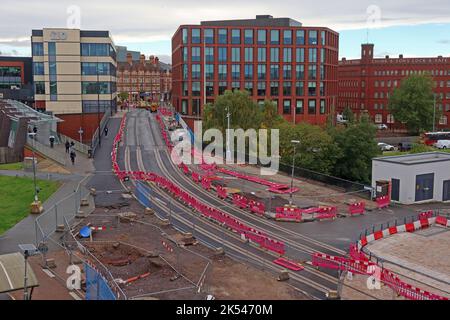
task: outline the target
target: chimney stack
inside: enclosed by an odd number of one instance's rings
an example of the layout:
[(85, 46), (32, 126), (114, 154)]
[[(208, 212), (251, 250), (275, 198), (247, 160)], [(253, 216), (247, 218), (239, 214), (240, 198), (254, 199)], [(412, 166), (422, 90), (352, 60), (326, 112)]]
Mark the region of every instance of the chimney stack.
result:
[(140, 56), (140, 64), (144, 64), (145, 62), (145, 56), (146, 55), (142, 54)]
[(401, 59), (403, 59), (404, 55), (403, 57), (403, 54), (400, 54), (399, 57)]
[(126, 59), (127, 57), (127, 63), (131, 65), (133, 60), (132, 55), (131, 53), (127, 53)]

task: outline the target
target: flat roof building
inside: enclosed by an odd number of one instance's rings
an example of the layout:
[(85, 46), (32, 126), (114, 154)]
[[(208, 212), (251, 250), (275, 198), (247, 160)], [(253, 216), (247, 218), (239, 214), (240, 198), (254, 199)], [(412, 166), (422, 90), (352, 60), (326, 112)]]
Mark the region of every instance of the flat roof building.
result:
[(32, 57), (14, 57), (0, 56), (0, 99), (10, 99), (17, 100), (32, 106), (34, 100), (32, 66)]
[(172, 61), (173, 73), (172, 104), (183, 116), (190, 127), (195, 119), (201, 119), (203, 107), (206, 103), (213, 103), (217, 96), (221, 95), (227, 90), (247, 90), (256, 102), (261, 103), (265, 100), (271, 100), (276, 103), (279, 113), (293, 123), (305, 121), (315, 124), (324, 124), (333, 107), (337, 94), (337, 72), (339, 36), (337, 32), (324, 27), (305, 27), (298, 21), (288, 18), (276, 18), (263, 14), (255, 19), (239, 20), (204, 21), (197, 25), (181, 25), (172, 38)]
[(111, 113), (115, 112), (117, 108), (116, 85), (116, 49), (109, 31), (89, 31), (73, 29), (53, 28), (45, 28), (41, 30), (32, 30), (32, 38), (33, 74), (35, 89), (35, 101), (36, 107), (57, 116), (65, 122), (58, 126), (58, 131), (74, 139), (79, 140), (79, 132), (81, 127), (85, 135), (84, 141), (89, 141), (98, 125), (98, 114)]
[(372, 172), (372, 187), (376, 188), (377, 182), (386, 181), (391, 181), (391, 199), (396, 202), (404, 204), (410, 204), (426, 202), (446, 202), (450, 201), (450, 154), (441, 152), (432, 152), (428, 153), (411, 154), (402, 156), (381, 157), (373, 159)]

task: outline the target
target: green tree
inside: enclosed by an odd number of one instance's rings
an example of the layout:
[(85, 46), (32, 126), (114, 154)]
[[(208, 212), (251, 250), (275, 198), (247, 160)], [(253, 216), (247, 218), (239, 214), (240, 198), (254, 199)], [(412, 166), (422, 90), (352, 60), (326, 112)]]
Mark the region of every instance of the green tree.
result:
[(355, 116), (350, 107), (347, 106), (344, 110), (343, 112), (343, 116), (346, 121), (347, 119), (349, 123), (351, 123), (355, 122)]
[(285, 121), (283, 117), (278, 114), (278, 110), (277, 109), (276, 104), (269, 100), (266, 100), (263, 105), (262, 108), (261, 113), (262, 111), (261, 118), (261, 128), (266, 129), (270, 129), (278, 126), (283, 122)]
[[(434, 80), (428, 75), (411, 75), (403, 80), (399, 88), (395, 88), (390, 97), (388, 106), (395, 119), (405, 124), (409, 132), (415, 134), (425, 131), (431, 130), (436, 119), (439, 119), (440, 115), (439, 111), (435, 110), (433, 87), (434, 89)], [(436, 118), (434, 118), (434, 111), (436, 111)]]
[(129, 94), (126, 92), (120, 92), (118, 95), (118, 96), (121, 102), (122, 101), (128, 100)]
[(382, 153), (375, 142), (376, 132), (376, 127), (370, 121), (367, 116), (363, 116), (360, 121), (349, 125), (345, 128), (336, 128), (332, 133), (335, 142), (340, 150), (339, 157), (336, 162), (334, 170), (334, 174), (338, 176), (346, 179), (363, 183), (370, 183), (372, 164), (372, 159)]

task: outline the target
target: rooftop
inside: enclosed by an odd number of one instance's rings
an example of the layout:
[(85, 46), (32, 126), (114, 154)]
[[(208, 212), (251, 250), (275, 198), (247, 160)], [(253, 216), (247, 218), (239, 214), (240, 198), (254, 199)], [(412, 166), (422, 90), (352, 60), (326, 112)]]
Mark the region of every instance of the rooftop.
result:
[(257, 15), (255, 19), (228, 20), (210, 21), (202, 21), (201, 24), (203, 26), (225, 26), (223, 27), (234, 26), (271, 27), (301, 27), (302, 23), (298, 21), (294, 20), (290, 18), (275, 18), (270, 15)]
[(375, 161), (387, 162), (395, 164), (406, 165), (414, 165), (430, 163), (439, 162), (450, 161), (450, 153), (438, 152), (430, 152), (426, 153), (411, 154), (402, 156), (395, 156), (381, 157), (373, 159)]

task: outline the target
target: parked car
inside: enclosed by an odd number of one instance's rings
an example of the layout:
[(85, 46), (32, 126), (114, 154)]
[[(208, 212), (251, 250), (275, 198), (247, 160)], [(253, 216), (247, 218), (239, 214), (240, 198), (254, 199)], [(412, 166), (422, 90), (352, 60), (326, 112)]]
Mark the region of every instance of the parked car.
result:
[(413, 147), (413, 144), (410, 142), (401, 142), (398, 147), (399, 151), (404, 152), (411, 151)]
[(440, 141), (436, 141), (438, 142), (434, 144), (435, 147), (439, 149), (450, 149), (450, 140), (438, 140)]
[(388, 128), (389, 127), (385, 124), (378, 124), (377, 127), (378, 130), (387, 130)]
[(378, 143), (378, 147), (384, 152), (385, 151), (395, 151), (396, 149), (397, 148), (393, 146), (386, 143)]

